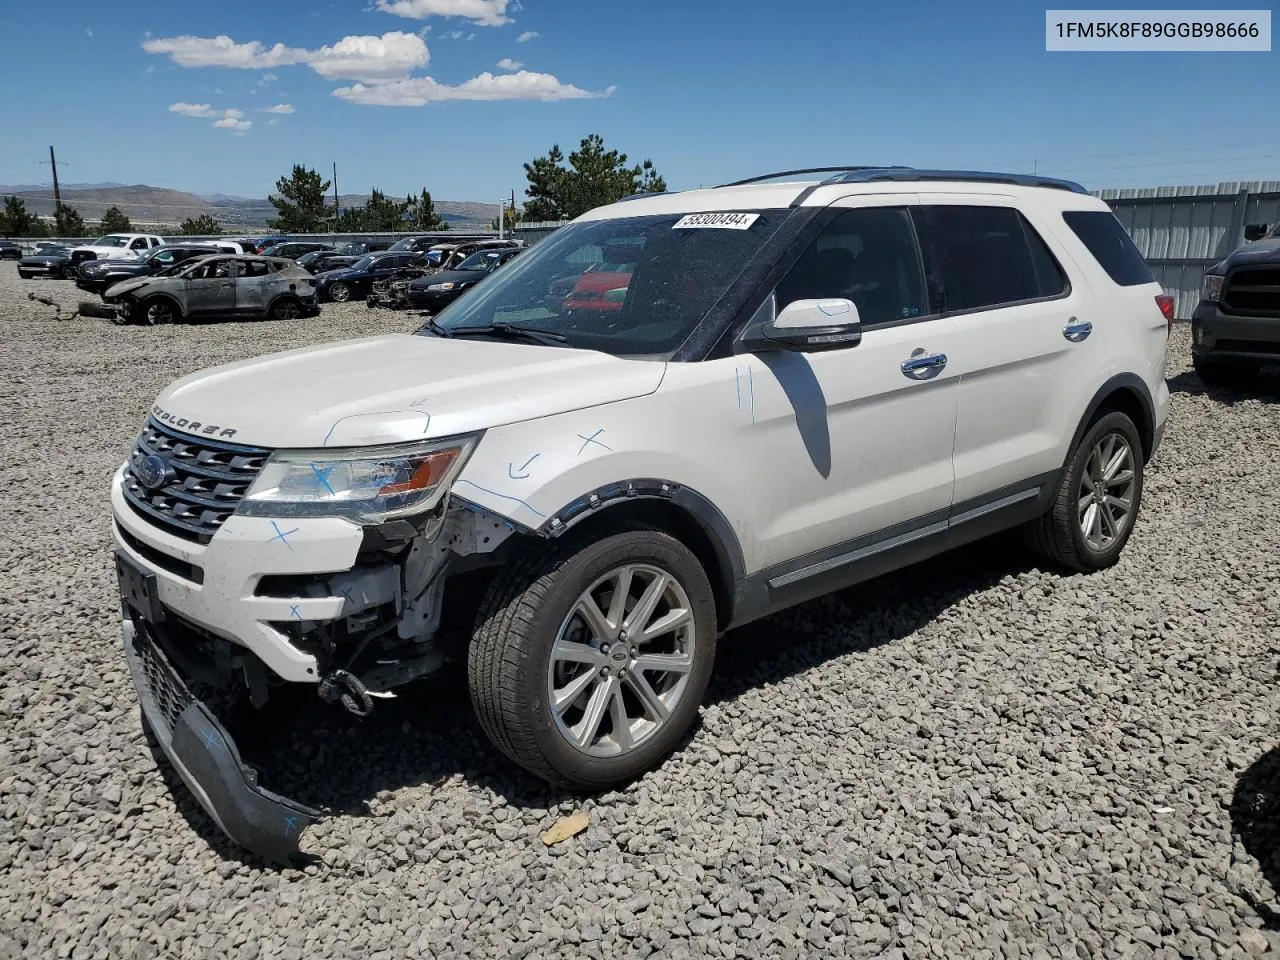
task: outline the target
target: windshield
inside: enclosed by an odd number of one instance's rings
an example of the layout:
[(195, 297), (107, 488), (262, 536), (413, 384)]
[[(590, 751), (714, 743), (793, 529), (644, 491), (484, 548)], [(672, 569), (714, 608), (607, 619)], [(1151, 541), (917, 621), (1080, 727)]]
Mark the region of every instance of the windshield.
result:
[[(675, 214), (574, 223), (557, 231), (438, 314), (437, 324), (449, 330), (505, 324), (562, 335), (566, 346), (600, 350), (618, 355), (653, 355), (673, 352), (731, 287), (745, 266), (784, 220), (788, 210), (760, 210), (732, 214), (747, 226), (728, 229), (702, 219)], [(418, 333), (431, 336), (429, 326)]]
[(406, 237), (397, 241), (388, 248), (391, 251), (412, 251), (417, 249), (417, 245), (421, 242), (421, 238), (413, 237)]
[(478, 271), (482, 272), (488, 270), (499, 255), (493, 252), (481, 252), (472, 255), (461, 262), (455, 269), (462, 271)]
[(93, 243), (92, 246), (107, 247), (123, 247), (127, 245), (129, 241), (127, 237), (116, 235), (109, 235), (100, 238)]
[(357, 260), (348, 266), (341, 269), (360, 270), (367, 270), (372, 266), (376, 258), (372, 256), (366, 255)]
[(337, 252), (343, 255), (349, 255), (360, 256), (366, 252), (365, 244), (358, 242), (351, 242), (340, 248)]

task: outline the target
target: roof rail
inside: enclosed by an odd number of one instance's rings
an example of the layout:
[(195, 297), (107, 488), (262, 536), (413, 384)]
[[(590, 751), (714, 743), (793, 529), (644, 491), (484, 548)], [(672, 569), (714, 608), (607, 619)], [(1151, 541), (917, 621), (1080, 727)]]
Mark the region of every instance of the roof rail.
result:
[(918, 169), (905, 166), (881, 166), (850, 165), (846, 166), (805, 168), (763, 175), (720, 185), (726, 187), (746, 185), (798, 174), (828, 173), (833, 175), (821, 181), (820, 185), (842, 183), (886, 181), (925, 181), (930, 180), (995, 183), (1060, 189), (1078, 193), (1087, 193), (1084, 187), (1073, 181), (1035, 175), (956, 170)]
[(819, 167), (805, 168), (776, 172), (718, 185), (716, 188), (746, 185), (787, 176), (816, 173), (841, 173), (870, 170), (909, 169), (904, 167), (891, 167), (883, 165), (840, 165), (842, 166)]
[(827, 179), (824, 183), (838, 183), (892, 181), (943, 181), (995, 183), (1066, 190), (1072, 192), (1086, 194), (1087, 190), (1080, 184), (1069, 180), (1034, 175), (958, 170), (924, 170), (900, 167), (875, 170), (853, 171)]
[(650, 192), (644, 192), (636, 193), (625, 196), (616, 202), (624, 202), (641, 198), (665, 195), (672, 191), (652, 191)]

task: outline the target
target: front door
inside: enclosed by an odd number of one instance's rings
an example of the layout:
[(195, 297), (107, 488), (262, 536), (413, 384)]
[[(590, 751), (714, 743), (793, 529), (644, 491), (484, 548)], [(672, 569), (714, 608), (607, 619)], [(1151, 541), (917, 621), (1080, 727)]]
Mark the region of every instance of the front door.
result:
[(750, 414), (750, 460), (759, 464), (756, 524), (764, 567), (790, 566), (800, 574), (814, 564), (832, 563), (862, 548), (924, 533), (945, 524), (953, 486), (952, 443), (956, 419), (959, 367), (951, 360), (955, 350), (955, 319), (937, 315), (931, 303), (910, 213), (914, 195), (847, 197), (826, 214), (832, 218), (775, 289), (777, 311), (793, 300), (840, 297), (854, 301), (864, 328), (860, 344), (820, 353), (776, 352), (736, 356), (740, 405)]
[(187, 301), (186, 312), (190, 315), (230, 314), (236, 309), (234, 262), (231, 258), (220, 258), (200, 265), (187, 280)]

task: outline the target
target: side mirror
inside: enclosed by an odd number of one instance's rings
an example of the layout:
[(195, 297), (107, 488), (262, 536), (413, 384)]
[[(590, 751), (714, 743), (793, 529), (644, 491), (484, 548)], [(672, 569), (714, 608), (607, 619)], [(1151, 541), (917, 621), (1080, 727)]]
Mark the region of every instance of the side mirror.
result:
[(1262, 223), (1247, 224), (1244, 228), (1244, 241), (1251, 242), (1264, 238), (1268, 231), (1268, 224)]
[(750, 351), (783, 350), (802, 352), (817, 352), (850, 347), (860, 343), (862, 336), (862, 327), (857, 307), (851, 300), (839, 298), (794, 300), (772, 319), (766, 319), (743, 336), (743, 347)]

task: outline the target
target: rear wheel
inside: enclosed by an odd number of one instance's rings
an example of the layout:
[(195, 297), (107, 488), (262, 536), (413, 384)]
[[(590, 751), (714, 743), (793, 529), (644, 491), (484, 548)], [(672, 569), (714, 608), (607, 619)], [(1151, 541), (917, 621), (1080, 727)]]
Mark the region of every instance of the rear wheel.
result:
[(597, 790), (620, 786), (661, 762), (675, 749), (693, 721), (706, 688), (714, 658), (716, 620), (710, 584), (697, 559), (676, 539), (658, 531), (638, 530), (613, 535), (579, 547), (548, 551), (540, 544), (513, 563), (491, 585), (479, 615), (468, 662), (472, 702), (486, 735), (513, 761), (546, 780), (571, 788)]
[(1093, 572), (1115, 564), (1130, 535), (1139, 512), (1143, 483), (1143, 451), (1137, 428), (1126, 414), (1113, 410), (1098, 418), (1082, 437), (1063, 472), (1055, 500), (1046, 514), (1029, 524), (1026, 531), (1032, 548), (1051, 563), (1079, 572)]
[(273, 303), (269, 313), (273, 320), (294, 320), (299, 318), (301, 314), (301, 304), (295, 299), (291, 297), (282, 297)]
[(335, 302), (345, 302), (351, 299), (352, 293), (350, 286), (343, 282), (335, 282), (330, 286), (328, 291), (330, 299)]

